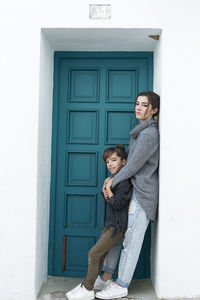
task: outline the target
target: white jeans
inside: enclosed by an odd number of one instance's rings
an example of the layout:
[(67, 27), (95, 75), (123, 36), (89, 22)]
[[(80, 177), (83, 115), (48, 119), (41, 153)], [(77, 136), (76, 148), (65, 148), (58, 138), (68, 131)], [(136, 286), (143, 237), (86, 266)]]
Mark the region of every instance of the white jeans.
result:
[[(145, 233), (149, 223), (149, 219), (147, 217), (145, 212), (135, 197), (131, 201), (129, 207), (128, 222), (128, 226), (123, 243), (123, 249), (121, 253), (119, 265), (117, 283), (124, 287), (128, 287), (132, 279), (137, 263), (142, 246), (143, 241)], [(116, 267), (119, 255), (121, 248), (121, 243), (118, 243), (111, 249), (106, 257), (102, 270), (106, 272), (113, 273)]]

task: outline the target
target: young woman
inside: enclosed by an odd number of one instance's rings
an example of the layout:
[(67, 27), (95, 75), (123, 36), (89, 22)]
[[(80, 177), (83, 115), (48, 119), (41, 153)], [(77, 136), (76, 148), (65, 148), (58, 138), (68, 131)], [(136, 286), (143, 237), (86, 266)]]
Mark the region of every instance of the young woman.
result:
[[(133, 187), (129, 179), (125, 179), (127, 180), (122, 181), (111, 189), (111, 181), (106, 184), (105, 190), (107, 197), (107, 215), (105, 225), (100, 238), (93, 248), (89, 251), (89, 258), (88, 271), (84, 283), (79, 285), (72, 290), (66, 293), (69, 300), (90, 300), (94, 299), (94, 292), (93, 290), (95, 281), (103, 265), (104, 260), (109, 250), (117, 243), (123, 239), (126, 228), (127, 230), (128, 214), (129, 205), (133, 190)], [(107, 168), (114, 177), (121, 170), (126, 163), (127, 155), (125, 149), (123, 145), (118, 145), (118, 146), (109, 148), (104, 151), (103, 158), (107, 165)]]
[[(136, 118), (141, 122), (130, 133), (129, 153), (126, 165), (118, 173), (113, 179), (106, 179), (105, 183), (108, 184), (109, 180), (112, 181), (112, 188), (124, 180), (130, 178), (133, 185), (133, 195), (129, 206), (128, 227), (126, 232), (120, 259), (117, 282), (110, 281), (113, 273), (115, 269), (120, 251), (120, 245), (119, 243), (109, 251), (103, 266), (104, 274), (102, 278), (98, 277), (95, 284), (96, 289), (103, 290), (95, 294), (96, 298), (107, 299), (119, 298), (128, 295), (128, 288), (133, 276), (141, 249), (146, 229), (150, 221), (156, 221), (158, 199), (159, 195), (158, 176), (159, 148), (159, 136), (157, 119), (159, 111), (160, 97), (155, 93), (151, 91), (139, 93), (136, 99), (135, 106), (135, 110)], [(104, 184), (103, 191), (104, 195), (107, 196)], [(106, 283), (109, 279), (109, 285)]]

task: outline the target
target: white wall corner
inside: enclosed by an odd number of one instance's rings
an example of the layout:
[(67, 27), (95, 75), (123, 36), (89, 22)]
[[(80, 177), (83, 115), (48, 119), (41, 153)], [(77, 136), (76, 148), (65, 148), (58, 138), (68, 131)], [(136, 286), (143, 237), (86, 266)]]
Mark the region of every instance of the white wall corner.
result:
[(52, 114), (53, 92), (53, 57), (54, 51), (43, 33), (41, 31), (40, 52), (40, 77), (39, 100), (39, 120), (38, 143), (38, 168), (37, 191), (37, 220), (36, 243), (36, 259), (35, 282), (36, 295), (38, 293), (47, 276), (48, 256), (49, 219), (50, 201), (50, 187), (51, 165), (51, 147), (52, 125)]
[[(151, 246), (151, 280), (157, 294), (159, 294), (159, 283), (158, 285), (159, 279), (159, 229), (160, 225), (159, 218), (159, 206), (158, 209), (158, 218), (157, 222), (153, 223), (152, 226), (152, 232), (151, 239), (152, 237)], [(162, 90), (162, 33), (161, 31), (159, 41), (157, 41), (157, 44), (154, 51), (154, 83), (153, 90), (160, 95), (161, 99), (161, 108), (162, 106), (162, 94), (161, 96)], [(162, 126), (161, 117), (162, 113), (160, 111), (159, 126), (159, 127)], [(160, 151), (162, 151), (162, 143), (160, 146)], [(163, 200), (160, 197), (159, 201)], [(158, 179), (161, 180), (161, 178)]]

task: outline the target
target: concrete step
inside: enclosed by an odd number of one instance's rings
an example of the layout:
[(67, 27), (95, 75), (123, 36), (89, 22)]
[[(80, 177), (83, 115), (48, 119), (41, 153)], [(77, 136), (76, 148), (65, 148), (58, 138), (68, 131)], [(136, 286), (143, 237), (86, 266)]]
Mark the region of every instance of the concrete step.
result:
[[(41, 290), (38, 296), (37, 300), (66, 300), (66, 298), (65, 293), (73, 288), (84, 280), (83, 278), (60, 277), (57, 277), (49, 276), (46, 281)], [(119, 298), (113, 300), (158, 300), (154, 289), (150, 280), (149, 279), (146, 279), (142, 280), (134, 280), (131, 284), (129, 288), (129, 293), (128, 297)]]

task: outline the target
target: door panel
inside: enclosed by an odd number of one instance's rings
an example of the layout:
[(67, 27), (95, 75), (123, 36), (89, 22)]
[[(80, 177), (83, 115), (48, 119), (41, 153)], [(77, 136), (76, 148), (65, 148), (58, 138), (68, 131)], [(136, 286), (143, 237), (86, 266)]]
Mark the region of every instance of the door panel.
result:
[[(102, 54), (94, 53), (58, 53), (55, 56), (53, 127), (52, 165), (51, 200), (50, 234), (49, 249), (49, 275), (82, 277), (86, 275), (88, 260), (88, 251), (97, 241), (103, 228), (105, 213), (105, 204), (102, 198), (101, 191), (102, 185), (107, 174), (106, 168), (102, 158), (103, 152), (105, 148), (121, 143), (127, 146), (129, 142), (129, 132), (137, 124), (133, 112), (133, 102), (137, 94), (142, 91), (152, 89), (152, 53), (106, 53)], [(135, 274), (136, 279), (149, 277), (150, 230), (148, 230)]]

